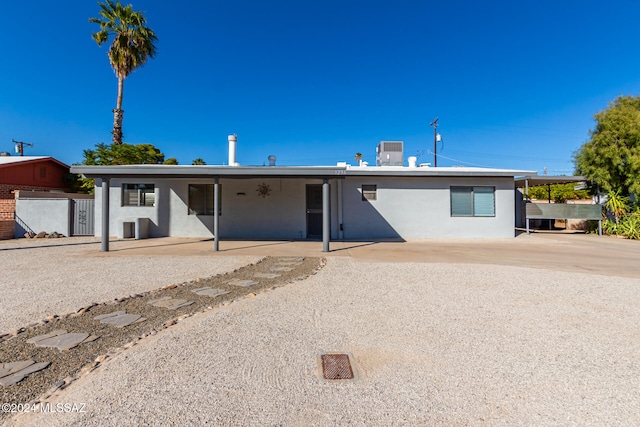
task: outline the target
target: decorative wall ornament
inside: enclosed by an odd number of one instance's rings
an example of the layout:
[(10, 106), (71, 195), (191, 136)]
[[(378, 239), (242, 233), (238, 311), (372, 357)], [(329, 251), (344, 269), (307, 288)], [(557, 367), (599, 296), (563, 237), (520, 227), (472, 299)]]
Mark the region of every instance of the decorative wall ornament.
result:
[(264, 198), (265, 198), (270, 195), (271, 191), (272, 191), (270, 185), (266, 184), (263, 182), (264, 183), (258, 185), (257, 191), (258, 195), (263, 197)]

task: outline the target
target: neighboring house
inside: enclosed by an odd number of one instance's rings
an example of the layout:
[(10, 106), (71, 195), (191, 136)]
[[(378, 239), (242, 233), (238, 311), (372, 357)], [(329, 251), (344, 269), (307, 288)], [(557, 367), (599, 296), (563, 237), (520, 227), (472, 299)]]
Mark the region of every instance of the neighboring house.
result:
[(41, 156), (0, 156), (0, 240), (13, 238), (15, 231), (14, 215), (16, 210), (15, 192), (19, 190), (26, 191), (64, 191), (67, 187), (64, 176), (69, 173), (69, 166), (51, 157)]
[[(135, 224), (151, 237), (170, 236), (245, 239), (314, 239), (322, 237), (327, 246), (330, 239), (361, 239), (486, 238), (510, 238), (515, 236), (515, 193), (514, 177), (533, 173), (529, 171), (454, 167), (404, 167), (400, 166), (352, 167), (343, 164), (335, 167), (282, 167), (134, 165), (130, 166), (73, 166), (71, 171), (96, 179), (96, 225), (96, 237), (104, 232), (121, 237), (133, 237)], [(214, 221), (214, 207), (217, 199), (219, 209), (218, 222)], [(103, 237), (103, 250), (108, 250), (108, 242)]]
[(14, 199), (14, 190), (41, 191), (65, 191), (68, 187), (64, 177), (69, 173), (69, 166), (51, 157), (41, 156), (0, 156), (0, 199)]

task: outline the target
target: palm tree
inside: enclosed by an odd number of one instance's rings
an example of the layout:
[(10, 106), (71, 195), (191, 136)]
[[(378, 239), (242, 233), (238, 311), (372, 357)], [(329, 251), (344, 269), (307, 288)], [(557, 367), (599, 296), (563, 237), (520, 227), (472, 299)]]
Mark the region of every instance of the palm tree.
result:
[(90, 18), (89, 22), (99, 24), (100, 30), (93, 34), (93, 38), (99, 46), (108, 41), (109, 37), (114, 36), (107, 54), (111, 65), (118, 79), (118, 91), (116, 107), (113, 111), (114, 115), (113, 133), (113, 143), (117, 145), (122, 144), (123, 135), (122, 130), (123, 113), (122, 106), (124, 79), (137, 68), (145, 64), (148, 58), (154, 58), (156, 51), (155, 43), (158, 39), (152, 29), (146, 26), (146, 20), (142, 12), (134, 11), (131, 5), (123, 6), (119, 1), (108, 0), (104, 3), (98, 3), (101, 9), (99, 18)]
[(197, 158), (192, 161), (192, 165), (206, 165), (206, 162), (201, 158)]

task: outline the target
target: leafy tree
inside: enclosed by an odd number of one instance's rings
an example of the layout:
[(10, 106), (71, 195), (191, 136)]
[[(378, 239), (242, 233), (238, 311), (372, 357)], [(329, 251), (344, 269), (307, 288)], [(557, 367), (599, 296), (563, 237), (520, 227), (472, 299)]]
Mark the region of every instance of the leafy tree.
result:
[(143, 164), (162, 164), (165, 159), (164, 154), (157, 148), (151, 144), (139, 144), (135, 145), (126, 143), (108, 145), (104, 143), (97, 144), (95, 149), (88, 149), (83, 151), (84, 158), (83, 165), (120, 165)]
[(163, 164), (168, 165), (177, 165), (179, 164), (177, 159), (172, 157), (173, 158), (169, 158), (164, 161)]
[[(88, 149), (83, 151), (84, 158), (83, 165), (120, 165), (143, 164), (163, 164), (165, 161), (165, 155), (157, 148), (151, 144), (140, 144), (134, 145), (126, 143), (108, 145), (104, 143), (100, 143), (95, 145), (95, 149)], [(81, 178), (81, 190), (85, 192), (92, 193), (94, 188), (94, 183), (92, 179)]]
[(118, 91), (116, 107), (113, 111), (114, 115), (113, 132), (113, 144), (122, 144), (123, 137), (122, 128), (123, 115), (122, 104), (124, 80), (131, 72), (145, 64), (148, 58), (154, 58), (156, 51), (155, 45), (157, 38), (153, 30), (146, 26), (146, 19), (142, 12), (134, 11), (131, 5), (123, 6), (119, 1), (108, 0), (104, 3), (98, 3), (100, 7), (100, 18), (90, 18), (89, 22), (99, 24), (100, 30), (93, 34), (93, 38), (99, 46), (108, 41), (110, 36), (114, 36), (107, 53), (110, 63), (118, 79)]
[(196, 159), (192, 161), (192, 165), (206, 165), (206, 162), (201, 158), (196, 158)]
[(549, 189), (551, 193), (551, 199), (556, 203), (564, 203), (568, 200), (583, 199), (587, 199), (591, 198), (587, 190), (574, 190), (576, 184), (572, 183), (567, 183), (565, 184), (554, 184), (549, 187), (547, 186), (537, 186), (529, 188), (529, 195), (530, 199), (545, 200), (549, 199)]
[(640, 96), (620, 96), (610, 103), (607, 109), (598, 113), (594, 117), (596, 121), (595, 129), (590, 132), (591, 139), (584, 144), (574, 155), (574, 161), (576, 165), (576, 173), (584, 176), (595, 182), (607, 193), (631, 194), (640, 195)]

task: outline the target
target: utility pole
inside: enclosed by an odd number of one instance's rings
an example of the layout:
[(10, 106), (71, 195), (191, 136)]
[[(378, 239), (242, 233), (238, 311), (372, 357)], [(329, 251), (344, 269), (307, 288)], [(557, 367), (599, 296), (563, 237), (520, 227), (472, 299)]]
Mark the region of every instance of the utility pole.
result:
[(24, 147), (25, 145), (33, 148), (34, 144), (25, 142), (17, 141), (13, 139), (12, 140), (12, 141), (15, 145), (16, 143), (16, 152), (19, 153), (20, 156), (24, 156)]
[(430, 126), (433, 126), (434, 130), (434, 147), (433, 151), (434, 157), (434, 167), (437, 167), (437, 135), (438, 117), (436, 117), (430, 124)]

